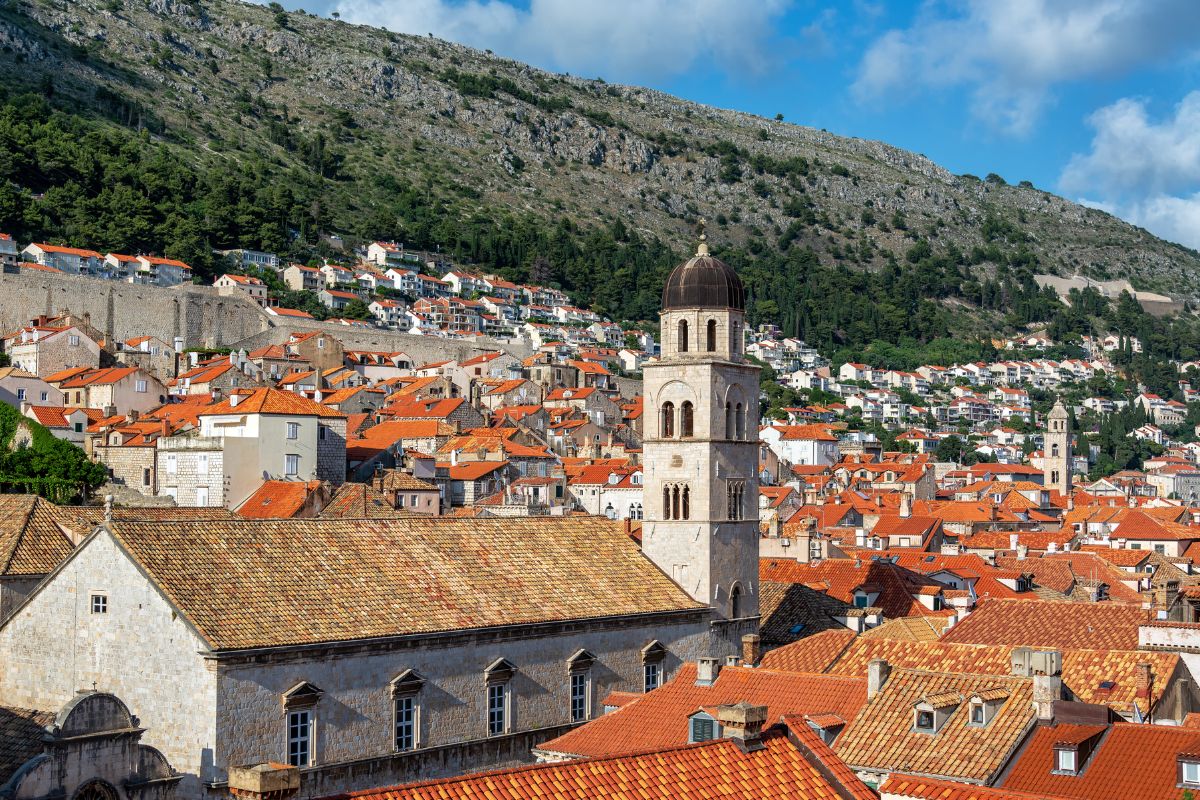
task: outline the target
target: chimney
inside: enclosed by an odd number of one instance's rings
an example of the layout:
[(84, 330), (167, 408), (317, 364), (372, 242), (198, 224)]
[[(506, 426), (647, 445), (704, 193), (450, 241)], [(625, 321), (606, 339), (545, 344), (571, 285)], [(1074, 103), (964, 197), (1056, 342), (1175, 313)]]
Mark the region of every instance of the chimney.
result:
[(1062, 680), (1060, 676), (1054, 675), (1034, 674), (1033, 679), (1033, 703), (1037, 711), (1038, 720), (1044, 722), (1052, 722), (1054, 718), (1053, 704), (1057, 700), (1062, 700)]
[(765, 749), (762, 743), (762, 731), (767, 718), (767, 707), (752, 705), (743, 701), (732, 705), (722, 705), (717, 707), (717, 718), (724, 732), (724, 738), (733, 739), (745, 753)]
[(1052, 540), (1048, 542), (1047, 549), (1047, 553), (1053, 553), (1057, 552), (1057, 543)]
[(1019, 535), (1015, 532), (1010, 534), (1009, 541), (1009, 550), (1017, 551), (1019, 547)]
[(768, 523), (768, 534), (769, 538), (781, 538), (783, 527), (782, 522), (778, 513), (774, 514)]
[(742, 636), (742, 662), (748, 666), (755, 666), (759, 663), (761, 656), (761, 637), (757, 634), (750, 633)]
[(140, 412), (136, 409), (134, 409), (129, 412), (127, 416), (127, 420), (131, 423), (137, 422), (140, 416)]
[(1025, 560), (1028, 555), (1028, 545), (1019, 544), (1016, 549), (1017, 560)]
[(699, 658), (697, 661), (697, 675), (695, 683), (696, 686), (711, 686), (715, 683), (720, 671), (720, 663), (718, 659), (714, 658)]
[(164, 417), (161, 421), (160, 436), (163, 437), (170, 437), (170, 424), (168, 418)]
[(220, 387), (213, 387), (210, 393), (213, 402), (219, 402), (222, 398), (223, 392)]
[(874, 697), (882, 690), (888, 679), (891, 669), (889, 663), (884, 659), (877, 658), (871, 660), (868, 665), (867, 686), (867, 697), (868, 701)]
[(241, 400), (241, 394), (235, 391), (230, 393), (229, 402), (231, 407), (237, 407)]
[(231, 795), (240, 800), (289, 800), (299, 793), (300, 783), (299, 768), (271, 762), (247, 766), (228, 768), (228, 787)]
[(1147, 662), (1140, 662), (1135, 666), (1136, 674), (1136, 697), (1141, 698), (1149, 698), (1153, 687), (1154, 677), (1152, 671), (1152, 665)]
[(899, 514), (900, 518), (909, 518), (912, 514), (912, 496), (907, 492), (902, 492), (900, 497)]

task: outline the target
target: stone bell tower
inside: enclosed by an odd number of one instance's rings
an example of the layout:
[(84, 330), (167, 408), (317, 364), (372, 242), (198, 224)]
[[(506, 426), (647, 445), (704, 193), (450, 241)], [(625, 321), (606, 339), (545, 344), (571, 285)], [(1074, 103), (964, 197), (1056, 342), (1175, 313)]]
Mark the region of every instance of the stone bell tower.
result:
[(703, 234), (695, 256), (675, 269), (668, 278), (662, 294), (660, 358), (643, 366), (645, 403), (643, 552), (696, 600), (712, 606), (723, 619), (737, 619), (758, 616), (758, 480), (759, 368), (744, 361), (745, 291), (741, 280), (730, 267), (710, 254)]
[(1047, 417), (1047, 429), (1044, 435), (1043, 470), (1043, 486), (1049, 490), (1055, 490), (1064, 495), (1069, 495), (1072, 487), (1072, 457), (1071, 436), (1068, 412), (1060, 400), (1056, 402)]

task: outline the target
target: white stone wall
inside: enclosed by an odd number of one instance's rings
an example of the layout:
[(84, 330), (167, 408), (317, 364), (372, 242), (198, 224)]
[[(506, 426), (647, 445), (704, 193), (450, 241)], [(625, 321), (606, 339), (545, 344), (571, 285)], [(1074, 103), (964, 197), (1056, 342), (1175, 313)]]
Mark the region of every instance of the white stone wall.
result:
[(391, 680), (406, 669), (414, 669), (427, 679), (418, 697), (422, 748), (486, 738), (486, 697), (485, 668), (499, 657), (511, 661), (518, 670), (511, 683), (511, 731), (526, 730), (570, 723), (568, 659), (582, 647), (597, 657), (592, 669), (592, 716), (600, 716), (602, 699), (612, 690), (642, 691), (641, 648), (656, 638), (663, 642), (669, 654), (664, 665), (668, 679), (682, 662), (708, 655), (712, 646), (708, 621), (685, 623), (662, 621), (609, 630), (579, 630), (548, 636), (495, 641), (471, 638), (444, 648), (428, 642), (410, 649), (340, 657), (326, 654), (310, 658), (241, 666), (220, 666), (216, 760), (219, 766), (285, 759), (285, 718), (280, 696), (299, 681), (310, 681), (325, 692), (312, 713), (316, 729), (315, 766), (393, 753)]
[[(212, 746), (215, 737), (216, 677), (197, 653), (206, 645), (182, 620), (103, 530), (87, 542), (53, 579), (34, 594), (32, 599), (0, 628), (0, 695), (9, 706), (57, 710), (80, 690), (94, 688), (116, 694), (135, 710), (148, 730), (142, 742), (160, 749), (178, 771), (204, 776), (211, 774)], [(91, 594), (106, 594), (108, 613), (94, 614), (90, 612)]]
[[(170, 448), (160, 447), (157, 452), (157, 494), (173, 496), (180, 507), (195, 507), (201, 505), (208, 507), (221, 507), (225, 502), (225, 451), (217, 447), (184, 447)], [(200, 487), (207, 488), (208, 500), (202, 503), (199, 491)], [(174, 472), (170, 469), (174, 457)]]

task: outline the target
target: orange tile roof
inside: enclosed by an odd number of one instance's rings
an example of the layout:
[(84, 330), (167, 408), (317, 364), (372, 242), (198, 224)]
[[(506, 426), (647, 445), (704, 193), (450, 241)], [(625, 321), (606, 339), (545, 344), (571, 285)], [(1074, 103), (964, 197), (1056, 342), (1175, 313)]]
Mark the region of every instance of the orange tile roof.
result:
[(51, 573), (75, 548), (64, 532), (69, 516), (63, 509), (35, 495), (0, 494), (0, 576), (36, 576)]
[[(835, 744), (835, 751), (850, 768), (867, 768), (884, 772), (899, 771), (988, 783), (995, 779), (1037, 718), (1032, 702), (1032, 679), (997, 675), (957, 674), (893, 668), (882, 690), (871, 699)], [(963, 698), (951, 712), (939, 731), (932, 734), (915, 730), (913, 706), (922, 699), (951, 694)], [(1004, 689), (1008, 695), (987, 726), (969, 726), (969, 705), (966, 700), (971, 694), (990, 689)]]
[(113, 367), (93, 370), (79, 374), (63, 382), (60, 388), (65, 389), (81, 388), (89, 386), (114, 384), (140, 371), (138, 367)]
[(618, 523), (599, 517), (444, 520), (416, 516), (399, 519), (309, 520), (123, 521), (110, 525), (112, 534), (207, 643), (217, 649), (293, 645), (610, 616), (616, 610), (623, 614), (691, 611), (702, 608), (647, 559)]
[(280, 518), (291, 518), (303, 508), (311, 493), (321, 485), (320, 481), (297, 481), (267, 480), (235, 511), (239, 516), (249, 519)]
[(879, 788), (880, 792), (891, 800), (1071, 800), (1065, 796), (1040, 793), (1030, 793), (1013, 790), (947, 781), (930, 778), (893, 773)]
[(313, 416), (333, 418), (346, 418), (343, 414), (296, 394), (271, 388), (258, 388), (247, 393), (243, 390), (231, 393), (239, 398), (235, 406), (232, 397), (227, 398), (200, 411), (198, 416), (256, 414), (275, 414), (301, 416)]
[(1111, 539), (1185, 541), (1200, 540), (1200, 528), (1154, 518), (1140, 510), (1131, 510), (1111, 534)]
[(921, 586), (930, 585), (940, 589), (942, 584), (891, 564), (873, 560), (829, 559), (805, 564), (785, 559), (760, 559), (760, 580), (781, 583), (801, 584), (849, 605), (853, 605), (855, 590), (864, 587), (879, 595), (874, 604), (889, 618), (928, 615), (945, 616), (953, 612), (931, 610), (913, 597), (913, 593)]
[(806, 724), (773, 727), (763, 734), (761, 749), (746, 751), (731, 739), (717, 739), (701, 743), (622, 756), (550, 763), (338, 795), (324, 800), (594, 800), (601, 797), (617, 800), (876, 800), (876, 795), (858, 780)]
[[(1040, 792), (1077, 800), (1119, 799), (1124, 800), (1178, 800), (1184, 797), (1185, 789), (1178, 786), (1177, 754), (1194, 753), (1200, 748), (1200, 732), (1186, 728), (1116, 723), (1105, 732), (1104, 726), (1054, 725), (1037, 727), (1002, 783), (1004, 788), (1036, 793)], [(1054, 746), (1056, 742), (1098, 735), (1102, 736), (1077, 775), (1055, 775)]]
[(697, 669), (695, 663), (684, 663), (670, 681), (639, 699), (537, 747), (541, 751), (588, 757), (619, 755), (680, 745), (688, 741), (688, 717), (700, 709), (741, 702), (768, 706), (768, 720), (791, 714), (835, 713), (850, 720), (866, 702), (866, 679), (803, 674), (748, 667), (723, 667), (711, 686), (696, 686)]
[(1115, 650), (1136, 650), (1138, 646), (1138, 626), (1150, 619), (1149, 613), (1139, 607), (1121, 604), (1042, 602), (996, 599), (984, 603), (964, 620), (953, 627), (943, 638), (943, 642), (1043, 647)]

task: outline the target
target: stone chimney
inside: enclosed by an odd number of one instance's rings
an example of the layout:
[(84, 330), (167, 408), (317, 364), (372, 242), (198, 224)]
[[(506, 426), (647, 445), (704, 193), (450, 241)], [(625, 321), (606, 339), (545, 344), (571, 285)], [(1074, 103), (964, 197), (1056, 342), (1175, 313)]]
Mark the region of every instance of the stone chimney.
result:
[(697, 669), (695, 685), (700, 686), (712, 686), (715, 682), (719, 674), (720, 668), (720, 661), (715, 658), (699, 658), (697, 661)]
[(767, 707), (752, 705), (744, 701), (735, 704), (717, 706), (717, 718), (724, 732), (724, 737), (735, 740), (744, 752), (752, 752), (766, 748), (762, 743), (762, 733), (767, 717)]
[(906, 492), (902, 492), (900, 497), (899, 512), (899, 516), (902, 518), (909, 518), (912, 514), (912, 497), (910, 493)]
[(1010, 533), (1009, 540), (1009, 549), (1017, 552), (1019, 545), (1019, 537), (1018, 533)]
[(768, 523), (768, 537), (777, 539), (782, 536), (783, 528), (783, 524), (779, 514), (777, 513), (771, 517)]
[(867, 686), (867, 697), (868, 701), (874, 697), (882, 690), (888, 679), (891, 669), (889, 664), (885, 659), (877, 658), (871, 660), (868, 665)]
[(228, 788), (232, 796), (244, 800), (289, 800), (299, 794), (300, 785), (299, 768), (272, 762), (268, 762), (249, 766), (233, 767), (228, 768)]
[(1033, 703), (1037, 711), (1038, 721), (1052, 722), (1054, 718), (1053, 704), (1057, 700), (1062, 700), (1062, 680), (1060, 676), (1054, 675), (1034, 674), (1033, 679)]
[(748, 666), (756, 666), (759, 662), (761, 658), (761, 637), (757, 634), (750, 633), (742, 636), (742, 662)]
[(1018, 560), (1026, 560), (1028, 553), (1028, 546), (1022, 544), (1017, 546), (1016, 551), (1017, 556)]

